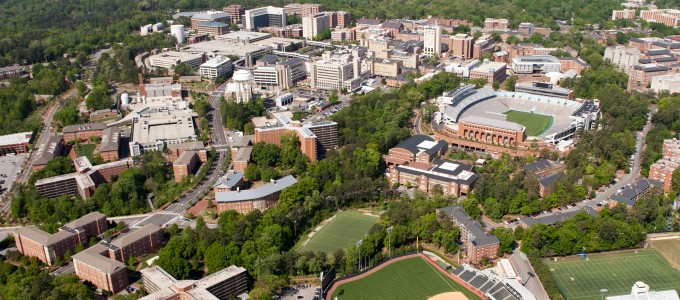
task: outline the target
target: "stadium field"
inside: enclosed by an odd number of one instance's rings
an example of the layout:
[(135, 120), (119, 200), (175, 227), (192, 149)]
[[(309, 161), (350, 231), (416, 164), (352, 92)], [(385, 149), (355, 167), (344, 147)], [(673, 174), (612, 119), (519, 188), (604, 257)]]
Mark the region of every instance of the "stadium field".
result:
[(553, 117), (541, 114), (524, 112), (522, 111), (511, 110), (504, 113), (507, 116), (506, 121), (517, 123), (525, 126), (525, 132), (527, 136), (538, 136), (546, 130), (551, 125)]
[(343, 284), (336, 288), (331, 298), (340, 300), (347, 299), (370, 299), (375, 300), (379, 299), (392, 300), (424, 300), (442, 293), (460, 291), (469, 299), (480, 299), (476, 295), (443, 274), (421, 257), (414, 257), (394, 262), (361, 279)]
[(680, 269), (680, 238), (672, 238), (668, 239), (659, 239), (647, 243), (652, 245), (653, 249), (656, 251), (668, 261), (677, 269)]
[(555, 261), (546, 259), (546, 263), (557, 283), (558, 288), (566, 300), (576, 300), (602, 299), (601, 289), (607, 289), (607, 296), (629, 294), (632, 286), (636, 281), (641, 281), (649, 285), (652, 290), (680, 289), (680, 273), (672, 268), (669, 263), (653, 250), (640, 250), (612, 253), (588, 254), (588, 260), (575, 257), (559, 258)]
[(335, 215), (333, 219), (325, 225), (308, 240), (300, 249), (300, 251), (322, 251), (326, 253), (330, 253), (338, 249), (344, 249), (349, 246), (354, 245), (367, 234), (370, 229), (378, 220), (379, 218), (357, 212), (349, 211), (344, 211)]

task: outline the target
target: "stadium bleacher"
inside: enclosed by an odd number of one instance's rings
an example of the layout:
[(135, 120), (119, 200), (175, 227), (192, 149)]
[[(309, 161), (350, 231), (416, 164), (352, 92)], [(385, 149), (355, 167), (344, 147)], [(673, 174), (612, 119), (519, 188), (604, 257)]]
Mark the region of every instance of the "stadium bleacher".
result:
[(451, 273), (474, 287), (483, 293), (492, 300), (524, 300), (521, 293), (511, 286), (505, 283), (495, 275), (488, 273), (483, 273), (484, 271), (477, 270), (467, 265), (462, 265), (455, 269)]

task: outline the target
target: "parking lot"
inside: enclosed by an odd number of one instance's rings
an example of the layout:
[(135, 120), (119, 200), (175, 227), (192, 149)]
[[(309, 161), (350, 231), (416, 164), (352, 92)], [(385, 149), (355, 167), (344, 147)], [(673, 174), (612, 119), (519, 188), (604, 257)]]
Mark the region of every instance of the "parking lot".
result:
[(0, 156), (0, 190), (4, 190), (8, 189), (16, 178), (23, 164), (26, 160), (28, 156), (27, 152), (22, 154)]

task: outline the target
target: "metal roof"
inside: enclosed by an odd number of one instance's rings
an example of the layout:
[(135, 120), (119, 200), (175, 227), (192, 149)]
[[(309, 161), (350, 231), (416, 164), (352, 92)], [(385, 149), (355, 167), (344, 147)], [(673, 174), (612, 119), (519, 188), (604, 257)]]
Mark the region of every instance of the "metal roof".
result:
[(278, 192), (297, 183), (297, 179), (291, 175), (279, 179), (268, 183), (258, 188), (238, 191), (220, 192), (216, 193), (215, 198), (216, 202), (227, 202), (246, 201), (260, 199)]
[(465, 229), (473, 235), (472, 243), (477, 246), (481, 246), (486, 245), (495, 244), (499, 243), (499, 239), (494, 235), (489, 234), (482, 228), (480, 224), (469, 216), (460, 205), (453, 206), (447, 207), (440, 209), (440, 211), (452, 217), (458, 221)]

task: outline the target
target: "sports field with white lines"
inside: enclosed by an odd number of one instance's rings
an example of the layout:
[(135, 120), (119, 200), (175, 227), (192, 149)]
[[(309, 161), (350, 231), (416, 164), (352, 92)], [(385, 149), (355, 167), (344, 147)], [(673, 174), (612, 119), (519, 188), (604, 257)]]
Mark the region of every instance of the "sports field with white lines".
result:
[(377, 217), (351, 211), (344, 211), (339, 213), (327, 224), (322, 227), (305, 245), (301, 247), (300, 251), (321, 251), (326, 253), (330, 253), (338, 249), (344, 249), (355, 244), (366, 235), (374, 224), (378, 221)]

